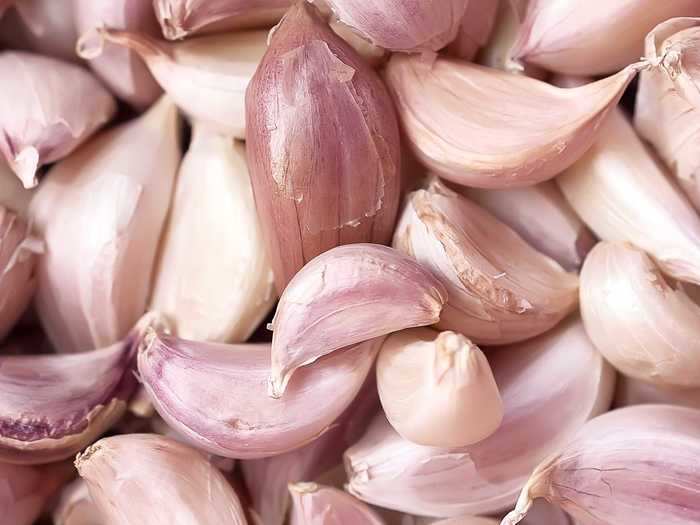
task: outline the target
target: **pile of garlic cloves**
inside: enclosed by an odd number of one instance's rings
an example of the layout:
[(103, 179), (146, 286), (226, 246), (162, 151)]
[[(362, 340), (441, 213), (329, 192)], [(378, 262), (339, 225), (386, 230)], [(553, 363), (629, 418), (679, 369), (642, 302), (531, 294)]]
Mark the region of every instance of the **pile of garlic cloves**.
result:
[(694, 0), (0, 0), (0, 523), (7, 525), (689, 525), (700, 523), (700, 5)]

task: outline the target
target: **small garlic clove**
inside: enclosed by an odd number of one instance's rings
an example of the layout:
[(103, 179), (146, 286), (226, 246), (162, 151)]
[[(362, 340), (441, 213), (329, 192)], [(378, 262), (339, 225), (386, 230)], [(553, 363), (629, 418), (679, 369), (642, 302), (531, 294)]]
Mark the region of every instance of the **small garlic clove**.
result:
[(586, 255), (595, 244), (596, 239), (570, 206), (555, 183), (550, 180), (533, 186), (500, 190), (487, 190), (463, 187), (454, 187), (456, 191), (472, 200), (510, 227), (534, 248), (558, 262), (565, 270), (574, 271), (579, 269)]
[(700, 460), (700, 410), (664, 405), (640, 405), (616, 410), (592, 419), (556, 454), (541, 463), (535, 470), (522, 491), (515, 509), (504, 518), (501, 525), (515, 525), (523, 518), (535, 498), (543, 497), (557, 505), (583, 523), (616, 523), (692, 525), (700, 521), (700, 501), (697, 496), (700, 486), (700, 472), (697, 467)]
[(348, 406), (361, 387), (373, 362), (381, 340), (370, 341), (336, 354), (298, 373), (281, 399), (271, 399), (266, 392), (270, 369), (270, 344), (231, 345), (189, 341), (150, 332), (142, 343), (138, 358), (138, 369), (143, 383), (161, 417), (174, 429), (200, 448), (210, 453), (233, 458), (250, 459), (270, 456), (298, 448), (321, 435)]
[(22, 183), (19, 179), (5, 162), (4, 159), (0, 159), (0, 206), (4, 207), (13, 212), (23, 219), (27, 217), (30, 202), (36, 190), (24, 188)]
[(598, 141), (578, 162), (556, 179), (565, 196), (576, 212), (601, 240), (629, 242), (650, 254), (664, 272), (679, 280), (700, 284), (700, 219), (678, 189), (674, 187), (634, 131), (621, 110), (615, 109), (608, 120), (602, 127)]
[(0, 77), (4, 79), (0, 84), (0, 152), (27, 189), (38, 184), (37, 171), (41, 165), (60, 160), (71, 152), (111, 118), (116, 110), (115, 101), (93, 76), (80, 67), (47, 57), (23, 52), (5, 51), (0, 53)]
[(416, 191), (410, 195), (396, 231), (393, 245), (402, 252), (412, 256), (441, 279), (447, 288), (448, 301), (440, 316), (439, 329), (452, 330), (463, 334), (478, 344), (503, 344), (523, 340), (545, 332), (575, 309), (578, 298), (578, 279), (575, 274), (565, 272), (556, 262), (535, 250), (506, 225), (473, 203), (437, 182), (432, 182), (427, 189)]
[(503, 422), (495, 433), (483, 441), (467, 447), (448, 449), (420, 446), (400, 437), (382, 415), (376, 418), (363, 438), (346, 452), (345, 461), (350, 493), (369, 503), (413, 514), (441, 517), (492, 513), (504, 510), (514, 503), (523, 484), (538, 463), (560, 448), (589, 418), (607, 410), (613, 395), (615, 373), (589, 341), (580, 320), (571, 319), (537, 338), (513, 346), (489, 349), (489, 360), (502, 397), (505, 411)]
[(316, 8), (304, 1), (298, 1), (285, 16), (272, 35), (269, 48), (249, 86), (246, 98), (246, 119), (248, 124), (247, 153), (255, 197), (275, 275), (277, 289), (280, 293), (303, 265), (318, 255), (338, 245), (366, 242), (388, 243), (394, 226), (400, 193), (400, 154), (398, 126), (392, 102), (379, 76), (354, 50), (330, 29)]
[[(119, 46), (107, 45), (99, 56), (89, 61), (89, 66), (117, 97), (140, 110), (145, 109), (161, 96), (162, 90), (151, 74), (148, 68), (136, 52)], [(105, 26), (115, 29), (146, 33), (156, 38), (161, 32), (154, 14), (151, 2), (140, 0), (73, 0), (75, 4), (75, 16), (76, 26), (81, 36), (77, 43), (77, 49), (84, 53), (88, 48), (96, 29)]]
[(615, 398), (615, 406), (620, 407), (642, 404), (665, 404), (683, 406), (700, 409), (700, 388), (691, 388), (671, 387), (650, 383), (622, 375), (619, 375), (617, 383)]
[(403, 329), (434, 324), (440, 319), (440, 313), (447, 299), (445, 288), (431, 273), (409, 257), (392, 248), (370, 244), (352, 244), (335, 248), (320, 255), (307, 264), (291, 281), (281, 297), (272, 324), (273, 333), (270, 396), (280, 397), (295, 370), (339, 349)]
[(550, 179), (575, 162), (594, 142), (600, 125), (619, 100), (625, 88), (640, 69), (647, 66), (642, 63), (634, 64), (614, 75), (574, 89), (559, 88), (531, 78), (448, 58), (397, 55), (389, 61), (385, 76), (392, 93), (409, 142), (423, 163), (442, 177), (462, 185), (495, 189), (532, 185)]
[(599, 75), (614, 72), (639, 59), (643, 52), (644, 37), (656, 24), (677, 16), (700, 16), (700, 5), (694, 0), (634, 0), (622, 2), (610, 2), (606, 0), (530, 0), (518, 40), (513, 50), (513, 59), (537, 65), (556, 72), (577, 75)]
[(56, 507), (53, 512), (53, 521), (54, 525), (105, 525), (106, 521), (101, 515), (99, 510), (89, 494), (88, 487), (85, 481), (79, 478), (68, 485), (62, 490), (60, 499)]
[(141, 117), (103, 133), (54, 167), (43, 182), (32, 203), (30, 214), (34, 224), (46, 242), (47, 251), (39, 260), (36, 307), (44, 329), (59, 352), (83, 351), (109, 345), (123, 337), (144, 312), (151, 285), (151, 275), (158, 243), (171, 199), (171, 191), (180, 157), (177, 109), (167, 98), (163, 98)]
[(384, 525), (384, 521), (369, 507), (349, 494), (336, 488), (321, 485), (311, 482), (289, 483), (289, 491), (292, 503), (290, 525), (323, 525), (342, 524), (365, 525)]
[(456, 37), (447, 48), (448, 55), (470, 61), (475, 59), (480, 48), (488, 42), (495, 24), (500, 3), (508, 4), (510, 0), (468, 0), (466, 10)]
[(165, 437), (152, 434), (129, 434), (104, 438), (89, 447), (76, 458), (75, 465), (80, 475), (88, 485), (90, 496), (110, 525), (133, 525), (139, 523), (182, 525), (209, 524), (246, 525), (246, 520), (238, 496), (224, 476), (196, 450)]
[(489, 363), (481, 350), (462, 335), (452, 332), (439, 332), (426, 328), (415, 328), (390, 335), (383, 344), (377, 360), (377, 384), (382, 405), (388, 420), (401, 436), (417, 444), (439, 447), (460, 447), (479, 442), (495, 432), (503, 419), (503, 405)]
[(61, 485), (69, 479), (71, 473), (64, 464), (56, 464), (34, 467), (9, 464), (0, 462), (0, 508), (2, 512), (3, 525), (32, 525), (39, 517), (47, 504)]
[[(255, 206), (247, 168), (245, 146), (195, 122), (192, 139), (179, 171), (169, 217), (161, 243), (150, 309), (166, 315), (172, 322), (175, 334), (185, 339), (243, 343), (249, 337), (271, 308), (276, 298), (273, 277)], [(202, 258), (208, 261), (206, 271), (202, 271)]]

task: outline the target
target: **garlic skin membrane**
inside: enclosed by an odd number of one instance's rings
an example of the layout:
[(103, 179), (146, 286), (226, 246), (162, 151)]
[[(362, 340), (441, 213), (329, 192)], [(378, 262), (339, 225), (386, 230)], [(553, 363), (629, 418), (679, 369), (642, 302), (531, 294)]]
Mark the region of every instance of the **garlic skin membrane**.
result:
[(281, 297), (272, 324), (273, 335), (271, 357), (271, 396), (280, 397), (295, 370), (339, 349), (406, 328), (431, 325), (439, 321), (442, 308), (448, 298), (445, 288), (438, 279), (414, 260), (394, 249), (378, 245), (358, 243), (334, 248), (318, 256), (305, 266), (291, 281)]
[(400, 149), (398, 125), (392, 101), (379, 76), (351, 47), (331, 30), (314, 6), (302, 1), (297, 3), (289, 10), (272, 35), (268, 49), (249, 86), (246, 97), (247, 153), (256, 204), (262, 223), (275, 276), (277, 290), (281, 293), (294, 275), (314, 257), (338, 245), (367, 242), (386, 244), (391, 238), (400, 196)]
[(268, 312), (275, 300), (274, 281), (255, 207), (246, 161), (245, 146), (196, 122), (189, 149), (180, 166), (169, 216), (161, 242), (150, 309), (166, 315), (173, 326), (175, 334), (185, 339), (227, 342), (244, 342)]
[(115, 100), (90, 73), (78, 66), (55, 59), (21, 51), (2, 51), (0, 55), (0, 77), (4, 78), (0, 86), (0, 152), (26, 188), (38, 185), (37, 171), (41, 165), (54, 162), (63, 158), (112, 118), (116, 110)]
[(389, 62), (384, 76), (392, 93), (408, 141), (421, 162), (438, 175), (460, 185), (494, 189), (528, 186), (550, 179), (575, 162), (595, 142), (599, 127), (619, 100), (624, 90), (644, 64), (634, 64), (614, 75), (573, 89), (563, 89), (531, 78), (448, 58), (394, 54)]
[(448, 301), (440, 315), (439, 328), (464, 334), (477, 344), (505, 344), (530, 338), (550, 329), (575, 309), (578, 298), (578, 277), (565, 271), (554, 261), (532, 248), (510, 228), (481, 208), (438, 182), (433, 182), (428, 187), (410, 194), (396, 230), (393, 245), (398, 250), (413, 257), (438, 277), (446, 285)]
[(24, 188), (21, 182), (4, 160), (0, 160), (0, 205), (10, 211), (14, 212), (21, 218), (26, 219), (30, 202), (36, 190)]
[(641, 404), (665, 404), (682, 406), (686, 406), (691, 408), (700, 409), (700, 388), (684, 388), (663, 386), (620, 375), (618, 378), (615, 396), (615, 407), (622, 407)]
[(556, 451), (590, 418), (608, 409), (613, 393), (616, 373), (589, 342), (581, 321), (573, 318), (536, 338), (510, 346), (489, 349), (489, 360), (504, 404), (504, 419), (497, 431), (485, 440), (467, 447), (445, 449), (418, 445), (399, 437), (382, 414), (375, 418), (368, 431), (345, 455), (345, 465), (349, 480), (347, 491), (368, 503), (412, 514), (439, 517), (495, 513), (506, 509), (515, 502), (520, 489), (538, 463)]
[(311, 482), (289, 483), (292, 504), (290, 525), (318, 525), (335, 523), (340, 524), (346, 523), (356, 525), (384, 525), (383, 520), (368, 506), (347, 493), (336, 488), (321, 485)]
[(53, 513), (53, 521), (54, 525), (104, 525), (105, 521), (102, 517), (97, 507), (90, 496), (88, 486), (82, 478), (78, 478), (62, 489), (60, 499)]
[(564, 195), (579, 216), (600, 239), (608, 241), (629, 242), (651, 255), (662, 271), (679, 280), (700, 284), (700, 219), (693, 208), (676, 187), (672, 185), (639, 138), (621, 110), (615, 109), (610, 118), (602, 127), (598, 141), (577, 163), (556, 179)]
[(215, 524), (246, 525), (246, 520), (240, 502), (234, 490), (224, 476), (198, 451), (168, 438), (153, 434), (129, 434), (104, 438), (89, 447), (76, 458), (75, 465), (80, 475), (88, 485), (90, 496), (110, 525), (133, 525), (147, 520), (151, 525), (172, 525)]
[(68, 469), (62, 464), (49, 465), (38, 467), (33, 467), (9, 464), (0, 462), (0, 509), (2, 509), (3, 523), (10, 525), (32, 525), (39, 518), (45, 506), (60, 487), (70, 476)]
[(555, 72), (574, 75), (599, 75), (614, 72), (639, 59), (643, 52), (644, 37), (658, 24), (670, 18), (681, 16), (700, 16), (700, 5), (694, 0), (631, 0), (619, 2), (610, 2), (606, 0), (530, 0), (519, 36), (512, 52), (513, 59), (537, 65)]
[(392, 334), (385, 341), (380, 351), (376, 364), (378, 390), (383, 409), (390, 423), (403, 437), (417, 444), (447, 448), (464, 446), (479, 442), (495, 432), (503, 419), (503, 406), (498, 389), (488, 362), (482, 351), (462, 335), (450, 331), (440, 333), (427, 328), (416, 328)]
[(33, 200), (30, 215), (38, 232), (46, 242), (46, 253), (38, 260), (36, 306), (42, 325), (59, 352), (78, 352), (109, 345), (123, 337), (144, 312), (151, 285), (151, 276), (158, 243), (169, 206), (176, 170), (180, 160), (178, 118), (175, 106), (165, 97), (140, 117), (104, 132), (51, 169)]
[(583, 523), (633, 523), (641, 525), (691, 525), (700, 521), (700, 500), (696, 497), (700, 486), (700, 474), (697, 468), (700, 456), (700, 410), (664, 405), (640, 405), (615, 410), (595, 418), (586, 424), (559, 452), (539, 465), (524, 487), (515, 509), (504, 518), (501, 525), (516, 525), (522, 518), (535, 498), (542, 497), (557, 505)]
[[(475, 59), (480, 48), (486, 45), (496, 22), (501, 0), (467, 0), (466, 10), (456, 37), (447, 48), (449, 55), (471, 61)], [(503, 0), (507, 4), (510, 0)]]

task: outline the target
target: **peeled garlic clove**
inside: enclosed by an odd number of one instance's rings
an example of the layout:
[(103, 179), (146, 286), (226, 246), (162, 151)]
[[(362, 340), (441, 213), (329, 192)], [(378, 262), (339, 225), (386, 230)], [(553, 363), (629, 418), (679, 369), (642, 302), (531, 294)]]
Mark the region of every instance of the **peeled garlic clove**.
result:
[(246, 521), (242, 507), (234, 490), (224, 476), (196, 450), (166, 437), (152, 434), (129, 434), (105, 438), (90, 446), (76, 458), (75, 465), (80, 475), (88, 485), (90, 496), (108, 523), (116, 525), (131, 525), (143, 522), (182, 525), (191, 523), (245, 525)]
[(440, 316), (439, 328), (464, 334), (478, 344), (503, 344), (530, 338), (551, 328), (575, 308), (578, 300), (578, 280), (575, 274), (565, 272), (557, 263), (534, 249), (507, 226), (473, 203), (437, 182), (433, 182), (427, 189), (416, 191), (410, 195), (396, 231), (393, 245), (402, 252), (412, 256), (441, 279), (446, 286), (448, 301)]
[(112, 117), (116, 109), (115, 101), (94, 77), (82, 68), (55, 59), (23, 52), (6, 51), (0, 53), (0, 77), (4, 79), (0, 86), (0, 152), (27, 189), (37, 184), (36, 172), (40, 166), (61, 159), (70, 153)]
[(574, 271), (579, 269), (586, 255), (596, 242), (595, 238), (568, 203), (555, 183), (549, 181), (532, 186), (499, 190), (487, 190), (463, 187), (455, 189), (488, 211), (511, 228), (534, 248), (558, 262), (565, 270)]
[(189, 341), (150, 332), (142, 343), (138, 358), (138, 368), (143, 383), (161, 417), (174, 429), (205, 451), (226, 457), (246, 459), (264, 457), (282, 453), (299, 447), (318, 437), (347, 407), (359, 390), (371, 366), (381, 341), (371, 341), (336, 354), (297, 374), (282, 399), (272, 399), (267, 394), (267, 384), (270, 371), (270, 346), (265, 344), (231, 345)]
[(626, 241), (649, 253), (664, 272), (679, 280), (700, 284), (700, 220), (695, 211), (677, 189), (671, 184), (639, 138), (621, 110), (615, 109), (610, 118), (602, 127), (598, 141), (581, 160), (556, 179), (565, 196), (576, 212), (599, 238), (610, 241)]
[[(173, 322), (175, 334), (186, 339), (228, 342), (243, 342), (249, 337), (268, 312), (275, 300), (274, 281), (255, 206), (247, 168), (244, 146), (196, 122), (189, 150), (183, 160), (177, 179), (174, 198), (162, 242), (150, 309), (164, 314)], [(208, 261), (206, 271), (201, 271), (203, 258)]]
[(64, 488), (57, 506), (53, 512), (53, 519), (54, 525), (103, 525), (106, 523), (92, 499), (89, 493), (87, 485), (83, 479), (77, 479)]
[(70, 473), (64, 464), (58, 464), (34, 467), (15, 465), (0, 462), (0, 506), (3, 523), (7, 525), (32, 525), (39, 517), (50, 499), (65, 481), (69, 479)]
[(499, 512), (513, 504), (523, 484), (539, 462), (557, 450), (591, 417), (607, 410), (613, 395), (615, 373), (589, 341), (580, 321), (571, 319), (537, 338), (513, 346), (489, 349), (489, 360), (502, 397), (505, 411), (503, 422), (497, 431), (485, 440), (468, 447), (445, 449), (417, 445), (400, 437), (382, 415), (376, 418), (363, 438), (346, 452), (345, 461), (350, 493), (369, 503), (413, 514), (442, 517)]
[(598, 75), (614, 72), (639, 59), (643, 52), (644, 37), (656, 24), (677, 16), (700, 16), (700, 5), (694, 0), (633, 0), (625, 2), (610, 2), (606, 0), (530, 0), (517, 43), (512, 53), (514, 59), (534, 64), (555, 72), (578, 75)]
[(697, 467), (700, 457), (700, 410), (664, 405), (641, 405), (616, 410), (600, 416), (587, 423), (559, 452), (540, 464), (534, 472), (523, 489), (515, 509), (504, 518), (501, 525), (514, 525), (520, 522), (535, 498), (544, 497), (584, 523), (633, 523), (641, 525), (655, 525), (661, 523), (677, 525), (691, 525), (700, 521), (700, 502), (697, 497), (700, 486), (700, 472)]
[(399, 434), (414, 443), (439, 447), (457, 447), (469, 445), (485, 439), (497, 429), (503, 419), (503, 407), (497, 386), (487, 359), (479, 348), (462, 335), (450, 331), (440, 333), (427, 328), (417, 328), (393, 334), (386, 339), (380, 351), (377, 362), (377, 384), (383, 409), (389, 421)]
[(0, 159), (0, 206), (4, 207), (23, 218), (27, 217), (30, 202), (35, 190), (24, 188), (21, 182), (4, 160)]
[[(118, 46), (106, 45), (99, 57), (89, 60), (89, 66), (117, 97), (138, 109), (144, 109), (151, 105), (161, 94), (162, 90), (151, 74), (146, 65), (135, 51)], [(151, 2), (140, 0), (75, 0), (75, 19), (77, 28), (81, 37), (77, 44), (78, 49), (83, 50), (89, 46), (90, 39), (95, 29), (105, 26), (115, 29), (146, 33), (156, 38), (161, 32), (154, 15)]]
[(442, 177), (462, 185), (495, 189), (532, 185), (550, 179), (575, 162), (594, 142), (599, 127), (643, 64), (634, 64), (614, 75), (574, 89), (559, 88), (531, 78), (452, 59), (440, 58), (429, 60), (422, 56), (394, 55), (388, 64), (385, 76), (394, 97), (408, 139), (422, 162)]
[(314, 257), (338, 245), (366, 242), (388, 243), (393, 230), (398, 206), (400, 179), (400, 155), (398, 126), (392, 102), (385, 87), (375, 71), (347, 44), (331, 30), (316, 9), (306, 2), (299, 1), (293, 6), (273, 33), (269, 48), (249, 86), (246, 98), (246, 119), (248, 124), (247, 153), (255, 197), (275, 275), (277, 289), (280, 294), (297, 271)]
[(378, 245), (360, 243), (335, 248), (318, 256), (305, 266), (292, 280), (281, 296), (272, 325), (273, 330), (271, 380), (271, 396), (280, 397), (293, 373), (298, 369), (333, 351), (402, 329), (433, 324), (438, 321), (447, 295), (441, 282), (414, 260), (391, 248)]
[(383, 525), (384, 521), (372, 510), (368, 506), (342, 490), (317, 484), (312, 482), (299, 482), (289, 484), (289, 491), (292, 500), (291, 525), (316, 525), (336, 523), (345, 523), (357, 525)]
[(37, 229), (46, 242), (47, 251), (39, 260), (36, 305), (43, 327), (59, 352), (83, 351), (111, 344), (122, 337), (144, 312), (151, 285), (151, 275), (158, 243), (169, 206), (176, 170), (180, 159), (177, 108), (164, 97), (146, 113), (139, 118), (103, 133), (53, 168), (42, 184), (32, 203), (31, 216)]
[[(497, 14), (499, 9), (499, 0), (468, 0), (466, 10), (456, 37), (454, 41), (449, 45), (448, 50), (449, 55), (471, 61), (475, 58), (480, 48), (485, 45), (488, 41), (495, 23)], [(502, 3), (507, 4), (510, 0), (502, 0)]]
[(642, 404), (668, 404), (700, 409), (700, 388), (687, 388), (663, 386), (620, 375), (617, 382), (617, 387), (615, 397), (615, 405), (619, 407)]

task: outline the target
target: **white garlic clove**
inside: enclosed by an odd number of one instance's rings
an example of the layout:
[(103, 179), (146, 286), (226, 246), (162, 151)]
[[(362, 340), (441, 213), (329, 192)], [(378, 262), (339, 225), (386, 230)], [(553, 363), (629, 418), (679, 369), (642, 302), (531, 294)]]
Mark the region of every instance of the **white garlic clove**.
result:
[(366, 525), (384, 525), (384, 521), (371, 509), (364, 503), (345, 492), (336, 488), (321, 485), (311, 482), (289, 483), (289, 491), (292, 503), (290, 525), (330, 525), (334, 523), (341, 524)]
[(99, 510), (89, 494), (88, 486), (84, 480), (79, 478), (63, 488), (59, 501), (53, 512), (53, 519), (54, 525), (105, 525), (106, 521), (101, 514)]

